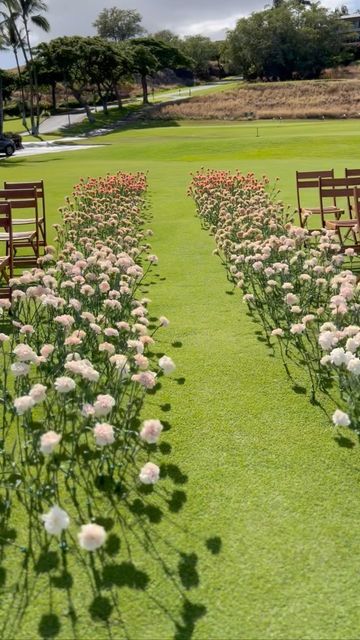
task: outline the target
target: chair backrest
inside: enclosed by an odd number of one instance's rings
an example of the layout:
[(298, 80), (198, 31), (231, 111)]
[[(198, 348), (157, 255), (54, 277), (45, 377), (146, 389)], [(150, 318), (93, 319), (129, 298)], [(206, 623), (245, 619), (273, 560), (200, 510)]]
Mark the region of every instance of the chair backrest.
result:
[(4, 189), (13, 191), (18, 190), (31, 189), (35, 187), (36, 189), (36, 194), (37, 198), (41, 200), (42, 204), (42, 213), (45, 217), (45, 196), (44, 183), (43, 179), (38, 181), (18, 182), (10, 182), (4, 181)]
[[(300, 194), (301, 189), (318, 189), (319, 183), (319, 178), (334, 178), (334, 169), (329, 170), (315, 171), (296, 171), (296, 181), (297, 195), (298, 209), (300, 213), (302, 208)], [(337, 202), (334, 202), (335, 207)]]
[(345, 177), (355, 177), (360, 176), (360, 169), (351, 169), (345, 168)]
[[(345, 168), (345, 177), (348, 178), (352, 177), (356, 177), (360, 176), (360, 169), (353, 169)], [(352, 199), (349, 195), (348, 200), (348, 208), (350, 212), (350, 214), (353, 208), (352, 203)]]
[(37, 213), (38, 209), (38, 200), (35, 186), (31, 188), (17, 189), (0, 189), (0, 200), (10, 201), (11, 203), (12, 209), (19, 208), (34, 208)]
[(330, 198), (334, 199), (339, 198), (346, 198), (348, 202), (350, 218), (352, 209), (351, 202), (354, 191), (354, 187), (359, 186), (360, 188), (360, 176), (356, 176), (339, 178), (319, 178), (319, 186), (320, 208), (323, 226), (325, 226), (324, 213), (324, 200)]

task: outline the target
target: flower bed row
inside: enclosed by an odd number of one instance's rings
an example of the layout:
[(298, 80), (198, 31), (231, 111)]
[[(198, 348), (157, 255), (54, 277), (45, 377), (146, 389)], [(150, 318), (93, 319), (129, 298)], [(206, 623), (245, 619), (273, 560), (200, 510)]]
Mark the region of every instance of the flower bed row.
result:
[(63, 548), (71, 541), (73, 523), (77, 530), (79, 545), (91, 552), (103, 545), (107, 534), (99, 519), (111, 506), (114, 494), (123, 494), (139, 483), (153, 485), (159, 480), (160, 468), (149, 458), (164, 428), (157, 416), (151, 416), (140, 424), (139, 415), (146, 392), (155, 391), (159, 376), (171, 373), (176, 366), (168, 356), (157, 359), (154, 354), (155, 333), (159, 327), (166, 327), (169, 321), (163, 316), (154, 324), (148, 318), (148, 299), (141, 297), (140, 285), (157, 258), (150, 254), (149, 231), (144, 231), (146, 178), (143, 174), (119, 174), (103, 178), (80, 181), (62, 209), (63, 225), (57, 225), (56, 247), (48, 247), (37, 268), (13, 279), (12, 303), (2, 301), (1, 366), (1, 493), (9, 518), (15, 495), (28, 517), (27, 530), (34, 529), (41, 546), (49, 535), (61, 536)]
[[(277, 198), (278, 191), (270, 191), (267, 179), (257, 180), (254, 175), (231, 174), (225, 171), (198, 172), (193, 176), (189, 192), (193, 198), (203, 225), (214, 234), (218, 252), (225, 262), (230, 279), (243, 291), (243, 299), (261, 322), (266, 332), (268, 342), (276, 338), (285, 359), (290, 359), (308, 370), (312, 384), (313, 396), (319, 387), (325, 391), (334, 382), (346, 407), (346, 412), (338, 409), (333, 413), (333, 423), (338, 426), (351, 426), (355, 431), (360, 431), (360, 359), (359, 355), (360, 341), (359, 313), (360, 307), (360, 287), (351, 268), (355, 251), (349, 247), (343, 254), (334, 231), (311, 231), (295, 226), (288, 212)], [(349, 268), (344, 267), (345, 260)]]

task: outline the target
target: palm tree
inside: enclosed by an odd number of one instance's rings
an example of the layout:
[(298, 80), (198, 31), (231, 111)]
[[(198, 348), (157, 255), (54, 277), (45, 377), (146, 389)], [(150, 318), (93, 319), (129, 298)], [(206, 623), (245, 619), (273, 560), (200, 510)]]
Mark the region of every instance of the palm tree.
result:
[(19, 49), (25, 46), (25, 42), (23, 30), (15, 29), (13, 17), (5, 12), (0, 10), (0, 36), (2, 49), (11, 49), (14, 54), (18, 76), (18, 79), (21, 92), (21, 110), (23, 126), (27, 127), (25, 108), (25, 100), (24, 87), (19, 57)]
[[(45, 0), (0, 0), (0, 4), (4, 5), (7, 10), (7, 16), (10, 21), (12, 31), (16, 38), (16, 49), (20, 46), (29, 74), (31, 131), (34, 135), (38, 135), (39, 121), (39, 107), (38, 84), (36, 70), (33, 59), (32, 50), (30, 40), (30, 25), (33, 24), (47, 32), (51, 29), (48, 20), (41, 13), (47, 11), (47, 6)], [(36, 121), (35, 117), (34, 100), (36, 100)]]

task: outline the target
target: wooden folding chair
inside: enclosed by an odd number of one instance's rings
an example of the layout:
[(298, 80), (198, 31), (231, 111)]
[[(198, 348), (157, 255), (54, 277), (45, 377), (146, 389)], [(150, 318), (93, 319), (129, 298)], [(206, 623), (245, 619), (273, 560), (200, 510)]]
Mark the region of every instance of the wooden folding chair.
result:
[[(10, 202), (12, 213), (14, 209), (32, 209), (35, 229), (31, 231), (20, 231), (14, 232), (12, 229), (13, 263), (14, 266), (36, 266), (39, 255), (39, 245), (38, 200), (35, 187), (27, 189), (6, 189), (0, 190), (0, 201)], [(10, 242), (10, 230), (6, 233), (0, 233), (0, 240), (6, 243), (7, 249)], [(33, 255), (26, 255), (16, 256), (17, 250), (21, 248), (29, 248), (33, 253)], [(22, 218), (26, 220), (29, 218)]]
[[(319, 178), (319, 186), (320, 208), (323, 221), (325, 220), (323, 215), (324, 201), (330, 198), (346, 198), (349, 203), (349, 219), (343, 220), (336, 219), (334, 220), (327, 220), (325, 225), (327, 229), (335, 230), (339, 237), (340, 243), (344, 249), (346, 247), (345, 242), (351, 233), (356, 240), (356, 232), (357, 220), (351, 217), (352, 206), (350, 202), (353, 197), (355, 187), (360, 187), (360, 175), (358, 176), (339, 178)], [(345, 237), (342, 236), (342, 231), (345, 231)]]
[[(36, 188), (36, 194), (38, 199), (41, 203), (41, 208), (40, 217), (38, 218), (38, 222), (40, 234), (39, 241), (39, 246), (44, 247), (47, 245), (46, 232), (46, 219), (45, 198), (44, 183), (42, 179), (38, 181), (20, 182), (4, 182), (4, 189), (13, 191), (27, 189)], [(13, 226), (35, 224), (35, 218), (13, 218)]]
[(322, 223), (322, 227), (325, 227), (324, 215), (331, 214), (337, 218), (339, 218), (344, 212), (344, 210), (338, 207), (336, 202), (336, 198), (333, 199), (333, 204), (321, 210), (320, 207), (302, 207), (300, 193), (304, 189), (316, 189), (318, 192), (319, 182), (319, 178), (334, 178), (334, 169), (330, 170), (318, 171), (296, 171), (296, 179), (297, 197), (299, 218), (301, 227), (307, 226), (307, 218), (313, 215), (321, 215)]
[(0, 255), (0, 298), (2, 299), (11, 297), (11, 289), (9, 285), (9, 282), (13, 275), (13, 249), (12, 226), (12, 216), (10, 203), (6, 202), (0, 202), (0, 228), (3, 228), (8, 236), (8, 239), (5, 243), (6, 250), (4, 255)]

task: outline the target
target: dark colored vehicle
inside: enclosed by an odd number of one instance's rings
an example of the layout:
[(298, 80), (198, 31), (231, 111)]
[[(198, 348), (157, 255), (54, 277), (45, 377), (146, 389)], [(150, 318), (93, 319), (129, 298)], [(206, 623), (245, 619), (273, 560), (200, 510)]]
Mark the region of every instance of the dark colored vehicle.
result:
[(0, 153), (2, 153), (9, 157), (10, 156), (12, 156), (16, 149), (16, 145), (14, 141), (10, 138), (6, 137), (4, 134), (0, 134)]

